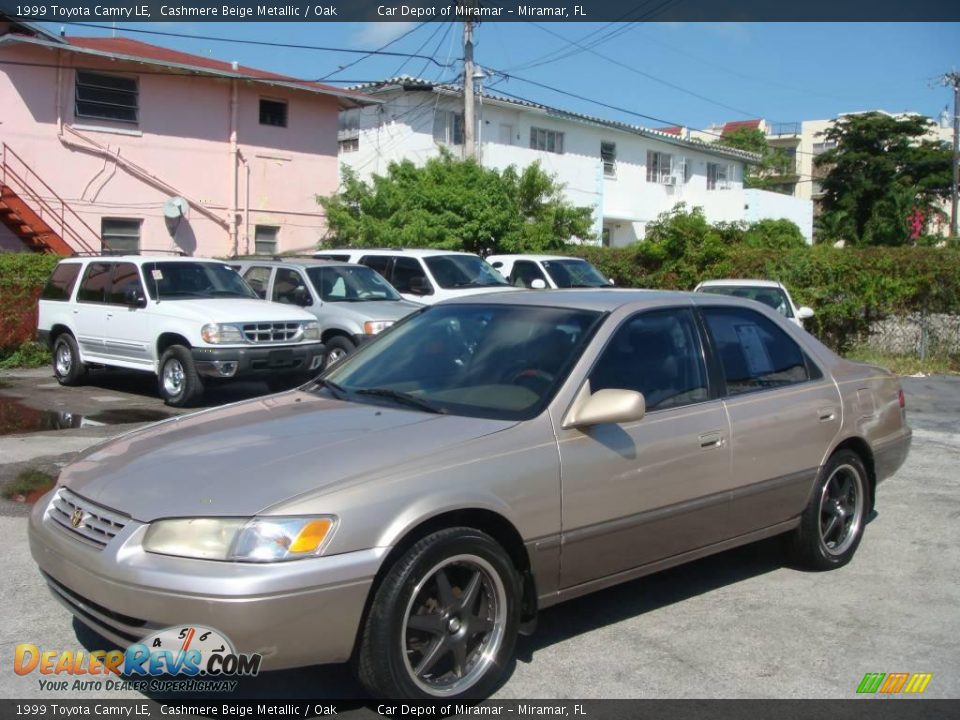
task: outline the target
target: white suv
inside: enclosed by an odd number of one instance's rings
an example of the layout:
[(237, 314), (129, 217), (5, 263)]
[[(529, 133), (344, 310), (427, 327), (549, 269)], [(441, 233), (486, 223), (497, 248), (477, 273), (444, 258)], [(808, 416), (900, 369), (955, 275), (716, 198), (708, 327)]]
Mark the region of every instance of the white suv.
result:
[(262, 302), (232, 268), (222, 262), (189, 258), (163, 258), (135, 256), (100, 256), (64, 259), (57, 266), (42, 293), (39, 305), (38, 338), (52, 348), (54, 372), (61, 385), (80, 384), (89, 365), (101, 365), (148, 371), (158, 376), (159, 392), (168, 405), (190, 406), (203, 394), (203, 378), (264, 377), (273, 385), (305, 380), (322, 366), (323, 352), (317, 320), (301, 308)]
[(366, 249), (344, 248), (318, 252), (313, 257), (323, 258), (365, 265), (377, 271), (397, 290), (404, 299), (430, 305), (446, 300), (471, 295), (517, 289), (507, 283), (503, 276), (477, 255), (471, 253), (430, 249)]

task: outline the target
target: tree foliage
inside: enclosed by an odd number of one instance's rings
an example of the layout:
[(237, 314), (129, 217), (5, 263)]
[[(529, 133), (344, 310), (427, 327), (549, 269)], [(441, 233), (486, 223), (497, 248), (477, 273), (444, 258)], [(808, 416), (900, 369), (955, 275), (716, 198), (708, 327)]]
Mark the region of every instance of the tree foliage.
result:
[(476, 252), (534, 252), (560, 249), (571, 238), (589, 238), (592, 232), (592, 212), (591, 208), (571, 206), (562, 196), (562, 187), (536, 163), (518, 171), (512, 166), (502, 171), (484, 167), (473, 160), (460, 161), (445, 152), (420, 167), (409, 161), (391, 163), (385, 176), (374, 176), (369, 183), (362, 180), (349, 168), (344, 168), (340, 192), (328, 197), (317, 197), (326, 214), (329, 231), (328, 241), (341, 245), (376, 247), (425, 247)]
[(815, 166), (825, 172), (823, 179), (823, 211), (818, 221), (818, 233), (829, 241), (843, 240), (847, 243), (866, 245), (903, 245), (911, 242), (911, 217), (918, 209), (928, 224), (940, 211), (936, 204), (948, 194), (951, 182), (950, 169), (951, 154), (946, 147), (925, 137), (933, 122), (921, 116), (894, 117), (874, 112), (842, 117), (821, 135), (824, 140), (837, 145), (814, 159)]
[(760, 128), (739, 127), (725, 134), (715, 144), (756, 153), (761, 156), (759, 163), (749, 165), (744, 180), (745, 187), (778, 191), (784, 190), (782, 176), (790, 173), (794, 168), (795, 159), (778, 149), (771, 147), (764, 132)]

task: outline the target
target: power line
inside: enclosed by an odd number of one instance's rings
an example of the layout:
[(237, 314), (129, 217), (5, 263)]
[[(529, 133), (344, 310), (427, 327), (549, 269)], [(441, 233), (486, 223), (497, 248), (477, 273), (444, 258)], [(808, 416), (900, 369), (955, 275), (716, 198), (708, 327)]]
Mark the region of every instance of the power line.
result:
[[(276, 42), (225, 37), (219, 36), (196, 35), (163, 31), (124, 27), (120, 28), (123, 32), (127, 32), (184, 39), (260, 46), (290, 49), (298, 49), (366, 55), (376, 55), (390, 57), (405, 57), (422, 59), (444, 67), (432, 57), (395, 51), (370, 50)], [(108, 25), (95, 24), (82, 22), (65, 21), (60, 24), (112, 30), (118, 29)]]
[[(420, 29), (426, 23), (419, 23), (400, 35), (386, 43), (379, 48), (366, 54), (359, 58), (347, 64), (340, 67), (324, 76), (321, 80), (326, 80), (342, 71), (354, 66), (365, 60), (375, 54), (381, 53), (389, 47), (410, 35)], [(408, 62), (411, 58), (405, 58), (404, 63)], [(416, 51), (418, 52), (423, 46)]]
[[(442, 25), (438, 24), (433, 31), (416, 50), (415, 52), (419, 53), (429, 44), (442, 28)], [(406, 58), (397, 69), (393, 72), (391, 76), (398, 76), (406, 65), (410, 62), (411, 58)], [(436, 51), (433, 52), (432, 57), (436, 57)], [(427, 23), (421, 23), (421, 26), (425, 24)], [(425, 68), (428, 63), (423, 66)]]

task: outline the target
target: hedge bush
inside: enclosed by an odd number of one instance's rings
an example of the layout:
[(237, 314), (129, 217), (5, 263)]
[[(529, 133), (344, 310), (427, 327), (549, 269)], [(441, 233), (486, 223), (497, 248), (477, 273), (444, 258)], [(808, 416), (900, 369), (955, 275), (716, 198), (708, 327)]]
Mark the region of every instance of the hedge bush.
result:
[(42, 289), (54, 267), (60, 259), (58, 256), (30, 253), (0, 253), (0, 358), (7, 356), (33, 337), (36, 329), (37, 315), (37, 300)]
[(777, 279), (787, 286), (798, 305), (811, 305), (817, 314), (805, 326), (829, 345), (843, 352), (867, 335), (871, 323), (884, 317), (919, 312), (960, 314), (960, 250), (930, 247), (901, 247), (837, 248), (827, 245), (808, 246), (792, 237), (790, 231), (763, 221), (763, 228), (730, 224), (709, 225), (697, 211), (688, 213), (682, 210), (665, 214), (648, 228), (647, 241), (623, 248), (576, 247), (571, 252), (592, 262), (606, 276), (613, 277), (619, 286), (689, 290), (702, 280), (724, 278)]

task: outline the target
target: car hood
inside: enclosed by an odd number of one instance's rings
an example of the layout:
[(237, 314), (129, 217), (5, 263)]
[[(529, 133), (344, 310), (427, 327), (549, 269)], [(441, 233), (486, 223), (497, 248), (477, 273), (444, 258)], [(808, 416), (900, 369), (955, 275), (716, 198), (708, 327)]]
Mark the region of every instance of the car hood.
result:
[(370, 320), (379, 320), (396, 321), (415, 311), (425, 307), (421, 304), (405, 300), (394, 301), (333, 302), (335, 303), (326, 302), (319, 306), (317, 315), (328, 314), (332, 318), (336, 317), (347, 318), (353, 320), (362, 326), (363, 322)]
[(188, 319), (204, 322), (267, 322), (315, 320), (314, 316), (299, 307), (256, 299), (234, 298), (218, 298), (214, 299), (179, 300), (164, 300), (151, 305), (151, 312), (165, 316)]
[(248, 517), (300, 495), (353, 481), (510, 427), (513, 422), (462, 417), (340, 401), (301, 391), (293, 391), (175, 418), (133, 432), (93, 448), (61, 473), (61, 483), (88, 500), (146, 522), (165, 517), (232, 516)]
[(526, 289), (510, 285), (495, 286), (471, 287), (444, 288), (442, 292), (448, 293), (453, 297), (461, 297), (491, 293), (495, 293), (507, 291), (519, 292)]

